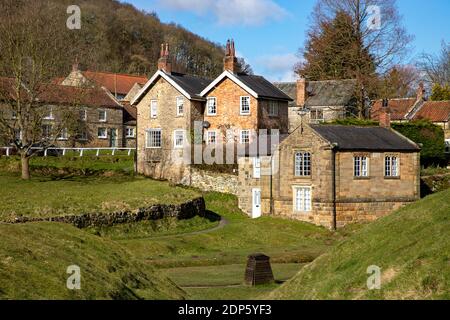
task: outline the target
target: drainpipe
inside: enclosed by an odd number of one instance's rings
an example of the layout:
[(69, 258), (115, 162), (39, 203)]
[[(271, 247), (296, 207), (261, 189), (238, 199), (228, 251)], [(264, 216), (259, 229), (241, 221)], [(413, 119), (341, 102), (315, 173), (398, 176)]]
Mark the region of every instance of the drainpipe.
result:
[(269, 181), (270, 187), (270, 215), (272, 216), (274, 211), (273, 194), (273, 151), (272, 153), (270, 163), (270, 183)]
[(332, 220), (332, 230), (335, 231), (337, 230), (337, 216), (336, 195), (336, 156), (338, 145), (337, 143), (333, 143), (331, 146), (332, 156), (332, 201), (333, 205)]

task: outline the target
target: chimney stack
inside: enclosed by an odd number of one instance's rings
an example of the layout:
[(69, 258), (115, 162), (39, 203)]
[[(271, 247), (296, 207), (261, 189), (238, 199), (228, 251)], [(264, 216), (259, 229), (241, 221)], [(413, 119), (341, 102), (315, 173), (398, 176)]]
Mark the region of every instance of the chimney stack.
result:
[(297, 106), (299, 106), (304, 107), (307, 99), (308, 99), (307, 87), (307, 83), (306, 79), (302, 77), (298, 80), (297, 81), (297, 90), (296, 94)]
[(161, 44), (160, 59), (159, 57), (158, 64), (158, 70), (161, 70), (167, 73), (171, 73), (172, 71), (172, 64), (170, 60), (170, 56), (169, 45), (168, 43), (164, 44)]
[(232, 73), (237, 73), (238, 71), (238, 61), (236, 55), (234, 40), (228, 40), (226, 46), (224, 62), (224, 71), (228, 71)]
[(72, 65), (72, 72), (78, 72), (79, 70), (79, 65), (78, 58), (75, 58), (75, 60), (73, 64)]
[(425, 98), (425, 96), (426, 90), (425, 90), (423, 82), (421, 82), (420, 81), (419, 86), (417, 90), (417, 101), (422, 100), (426, 99)]
[(383, 99), (382, 106), (381, 111), (380, 109), (379, 122), (380, 126), (384, 128), (390, 128), (391, 126), (391, 112), (389, 108), (389, 100), (387, 99)]

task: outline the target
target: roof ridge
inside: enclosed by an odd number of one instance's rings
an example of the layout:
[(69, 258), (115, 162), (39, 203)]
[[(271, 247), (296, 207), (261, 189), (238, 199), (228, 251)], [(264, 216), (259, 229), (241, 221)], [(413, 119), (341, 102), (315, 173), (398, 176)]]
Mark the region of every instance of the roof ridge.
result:
[(80, 72), (83, 72), (81, 73), (87, 72), (101, 74), (113, 75), (124, 76), (139, 78), (144, 78), (148, 79), (149, 78), (145, 75), (130, 74), (124, 73), (119, 73), (104, 71), (99, 71), (85, 70)]

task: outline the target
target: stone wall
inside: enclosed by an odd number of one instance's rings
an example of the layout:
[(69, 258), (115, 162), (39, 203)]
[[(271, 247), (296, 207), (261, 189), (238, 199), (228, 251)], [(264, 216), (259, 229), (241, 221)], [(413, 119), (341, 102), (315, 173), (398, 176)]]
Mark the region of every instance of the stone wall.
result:
[(206, 191), (212, 191), (231, 194), (236, 195), (238, 194), (238, 176), (236, 175), (222, 173), (218, 173), (191, 168), (191, 177), (190, 186), (195, 187), (201, 190)]
[(65, 216), (45, 218), (32, 218), (22, 217), (10, 222), (11, 223), (20, 223), (46, 221), (65, 223), (72, 224), (79, 228), (93, 227), (112, 226), (118, 224), (129, 223), (150, 220), (157, 220), (170, 217), (177, 218), (180, 220), (189, 219), (198, 216), (204, 217), (206, 212), (205, 203), (204, 198), (198, 198), (179, 205), (155, 205), (145, 208), (141, 208), (135, 211), (125, 211), (109, 213), (97, 213), (78, 215)]

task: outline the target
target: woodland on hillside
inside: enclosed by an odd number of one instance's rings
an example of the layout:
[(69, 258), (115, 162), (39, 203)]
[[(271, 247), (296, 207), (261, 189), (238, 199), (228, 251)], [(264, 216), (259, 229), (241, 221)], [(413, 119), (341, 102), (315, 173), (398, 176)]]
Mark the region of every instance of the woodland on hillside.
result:
[(165, 24), (160, 21), (156, 13), (140, 11), (131, 5), (112, 0), (79, 0), (75, 3), (81, 8), (81, 30), (71, 30), (66, 27), (66, 22), (70, 15), (67, 11), (68, 6), (75, 4), (70, 0), (32, 0), (33, 4), (26, 0), (4, 0), (0, 6), (6, 6), (9, 10), (0, 10), (0, 23), (7, 14), (29, 15), (31, 19), (49, 19), (48, 28), (59, 28), (55, 32), (64, 33), (67, 40), (60, 52), (54, 53), (61, 56), (58, 74), (62, 76), (68, 73), (74, 61), (78, 60), (82, 68), (92, 70), (149, 75), (155, 71), (159, 54), (160, 43), (166, 42), (170, 44), (174, 62), (174, 70), (195, 75), (213, 78), (222, 72), (223, 46), (213, 43), (175, 24)]

